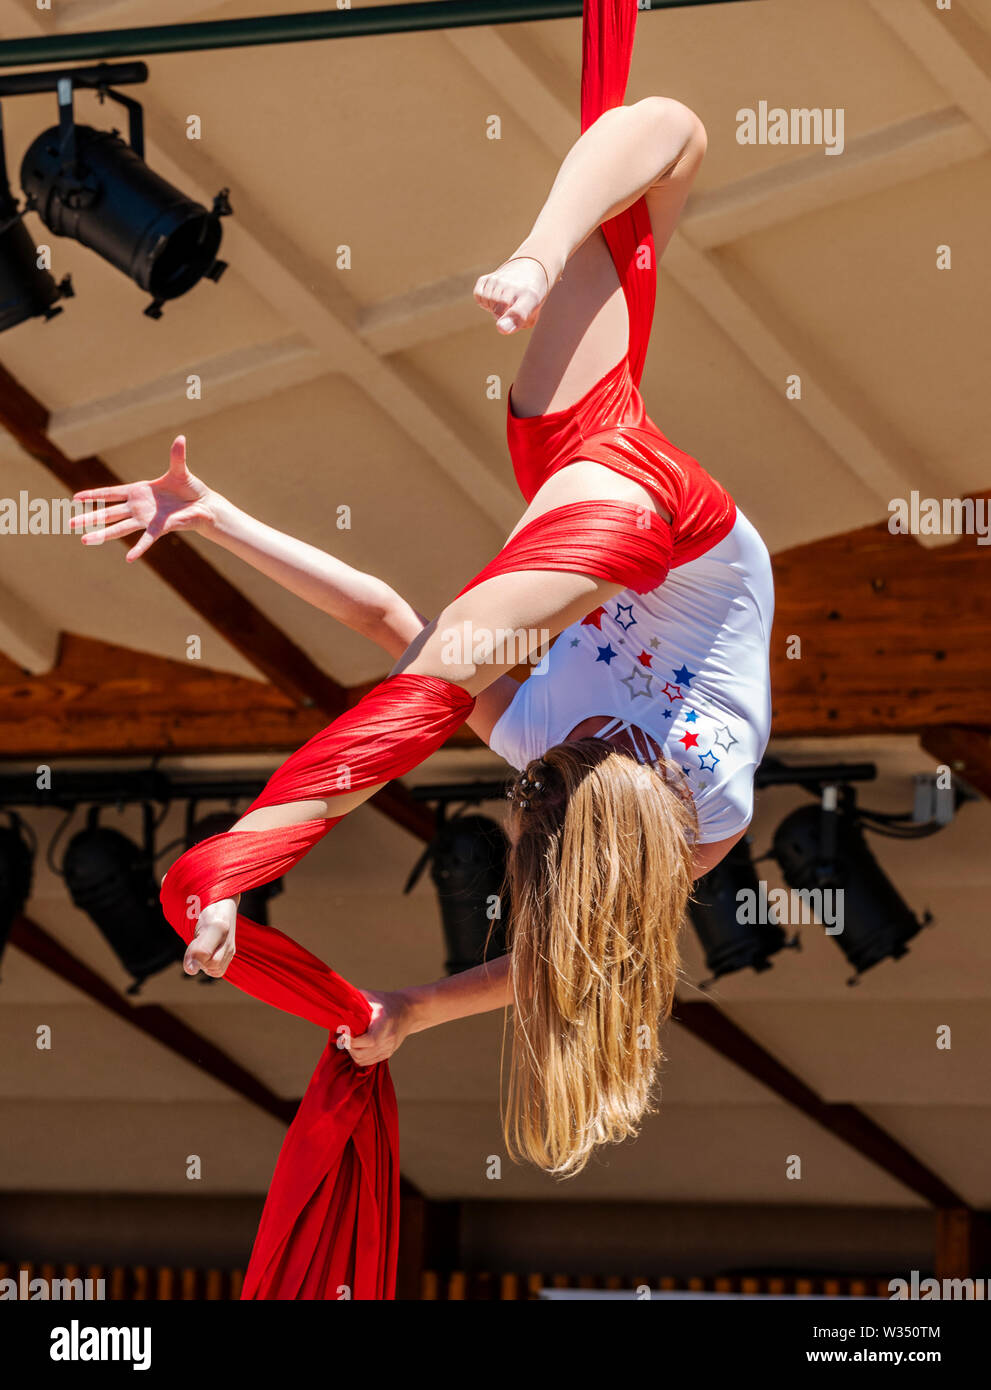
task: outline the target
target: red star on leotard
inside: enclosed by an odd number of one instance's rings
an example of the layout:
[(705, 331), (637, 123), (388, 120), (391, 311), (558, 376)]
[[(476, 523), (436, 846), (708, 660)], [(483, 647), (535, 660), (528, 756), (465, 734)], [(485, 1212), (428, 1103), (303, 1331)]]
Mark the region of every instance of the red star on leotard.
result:
[(660, 693), (666, 695), (670, 702), (672, 703), (683, 698), (682, 693), (679, 686), (673, 685), (669, 682), (665, 682)]
[(650, 667), (652, 659), (652, 655), (643, 650), (642, 651), (637, 659), (644, 667)]
[(592, 612), (582, 619), (581, 625), (592, 625), (601, 631), (601, 618), (606, 612), (604, 606), (600, 606)]
[(687, 732), (679, 741), (684, 745), (687, 750), (697, 745), (699, 736), (691, 732)]

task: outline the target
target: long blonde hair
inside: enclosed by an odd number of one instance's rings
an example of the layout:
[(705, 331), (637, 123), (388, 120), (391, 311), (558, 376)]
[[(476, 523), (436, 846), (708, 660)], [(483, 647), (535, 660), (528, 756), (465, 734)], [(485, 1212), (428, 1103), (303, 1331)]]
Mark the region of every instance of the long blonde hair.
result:
[(585, 1166), (596, 1146), (632, 1136), (651, 1106), (651, 1090), (661, 1054), (658, 1031), (672, 1008), (679, 961), (677, 937), (692, 885), (692, 843), (696, 828), (694, 807), (680, 782), (681, 772), (668, 764), (640, 765), (632, 755), (600, 738), (584, 738), (555, 746), (526, 769), (514, 786), (507, 879), (510, 905), (509, 939), (514, 1003), (512, 1052), (503, 1128), (508, 1150), (559, 1176), (573, 1176)]

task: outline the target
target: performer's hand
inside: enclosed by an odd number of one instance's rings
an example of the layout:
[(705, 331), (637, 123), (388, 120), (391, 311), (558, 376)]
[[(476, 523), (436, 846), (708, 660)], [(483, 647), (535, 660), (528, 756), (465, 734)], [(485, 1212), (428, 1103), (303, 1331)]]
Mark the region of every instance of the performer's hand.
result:
[(494, 314), (498, 331), (507, 335), (535, 324), (550, 290), (548, 279), (540, 262), (529, 258), (513, 258), (492, 272), (479, 278), (474, 288), (474, 296), (479, 305)]
[(224, 975), (235, 955), (235, 934), (237, 911), (236, 899), (225, 899), (205, 907), (200, 913), (193, 938), (187, 947), (182, 965), (187, 974), (194, 975), (201, 970), (208, 976), (219, 978)]
[[(161, 535), (181, 530), (198, 529), (213, 520), (212, 501), (214, 494), (199, 480), (190, 473), (186, 465), (186, 440), (180, 434), (172, 444), (168, 470), (158, 479), (83, 490), (74, 495), (74, 502), (99, 501), (106, 505), (100, 513), (72, 517), (71, 530), (84, 532), (82, 539), (84, 545), (95, 545), (140, 531), (144, 532), (127, 553), (126, 560), (132, 562), (141, 557)], [(97, 527), (92, 526), (96, 515), (102, 524)]]
[(354, 1063), (363, 1067), (385, 1060), (392, 1055), (410, 1033), (412, 1023), (411, 1008), (403, 991), (385, 992), (360, 990), (371, 1007), (372, 1019), (366, 1032), (353, 1038), (349, 1049)]

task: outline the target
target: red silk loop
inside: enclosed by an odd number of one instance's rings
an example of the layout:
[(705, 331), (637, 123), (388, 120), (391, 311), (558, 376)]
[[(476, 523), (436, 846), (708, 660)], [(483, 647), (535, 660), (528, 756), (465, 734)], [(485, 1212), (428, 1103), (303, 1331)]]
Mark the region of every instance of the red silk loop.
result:
[(566, 571), (617, 582), (642, 593), (657, 587), (665, 578), (672, 563), (671, 526), (650, 509), (629, 503), (597, 500), (567, 504), (536, 517), (516, 534), (503, 549), (461, 592), (467, 592), (486, 580), (510, 572), (529, 570)]

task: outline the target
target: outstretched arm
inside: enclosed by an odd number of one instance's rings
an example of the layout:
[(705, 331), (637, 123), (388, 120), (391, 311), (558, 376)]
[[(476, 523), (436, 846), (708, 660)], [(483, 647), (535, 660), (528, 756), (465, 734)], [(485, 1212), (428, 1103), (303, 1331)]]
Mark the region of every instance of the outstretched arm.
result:
[(80, 491), (73, 500), (102, 502), (105, 509), (94, 526), (93, 514), (73, 517), (72, 528), (82, 534), (83, 545), (90, 546), (141, 533), (126, 555), (130, 564), (141, 557), (161, 535), (192, 530), (231, 552), (291, 592), (372, 641), (394, 658), (401, 655), (426, 622), (385, 582), (256, 519), (197, 478), (187, 468), (185, 437), (179, 435), (172, 444), (168, 470), (158, 479)]

